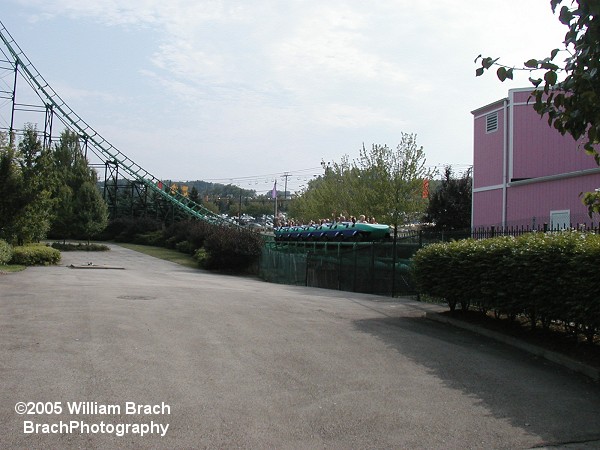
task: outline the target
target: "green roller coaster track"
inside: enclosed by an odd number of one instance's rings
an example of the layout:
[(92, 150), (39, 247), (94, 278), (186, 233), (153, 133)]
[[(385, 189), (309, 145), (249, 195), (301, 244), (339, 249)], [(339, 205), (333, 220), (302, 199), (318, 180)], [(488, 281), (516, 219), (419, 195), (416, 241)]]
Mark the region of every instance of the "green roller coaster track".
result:
[(132, 179), (143, 184), (149, 192), (154, 192), (191, 217), (199, 219), (217, 225), (232, 225), (231, 222), (216, 214), (178, 192), (173, 192), (169, 189), (164, 190), (159, 179), (134, 162), (98, 133), (70, 108), (50, 86), (29, 60), (5, 27), (0, 21), (0, 37), (14, 61), (15, 70), (20, 70), (23, 77), (42, 101), (56, 114), (64, 124), (80, 135), (95, 151), (109, 162), (116, 164)]

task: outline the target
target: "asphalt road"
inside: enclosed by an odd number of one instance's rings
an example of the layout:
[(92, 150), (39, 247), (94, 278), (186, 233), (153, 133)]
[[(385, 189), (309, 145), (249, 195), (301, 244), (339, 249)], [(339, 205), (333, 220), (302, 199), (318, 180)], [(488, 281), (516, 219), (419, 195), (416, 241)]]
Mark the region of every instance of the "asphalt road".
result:
[[(436, 307), (409, 301), (342, 292), (270, 284), (254, 279), (217, 275), (189, 269), (115, 246), (107, 253), (63, 253), (62, 266), (29, 268), (25, 272), (0, 276), (0, 448), (165, 448), (348, 449), (359, 448), (406, 449), (529, 448), (533, 447), (600, 448), (600, 386), (566, 370), (475, 334), (422, 318), (423, 312)], [(122, 267), (118, 269), (74, 269), (66, 266), (90, 263)]]

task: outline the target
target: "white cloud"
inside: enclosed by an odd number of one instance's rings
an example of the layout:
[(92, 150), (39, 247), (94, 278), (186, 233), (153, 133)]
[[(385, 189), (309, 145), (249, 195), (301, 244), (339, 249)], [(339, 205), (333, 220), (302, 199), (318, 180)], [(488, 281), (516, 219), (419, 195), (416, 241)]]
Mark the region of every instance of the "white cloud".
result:
[[(401, 132), (417, 132), (431, 162), (470, 162), (472, 139), (470, 110), (504, 96), (508, 88), (526, 85), (526, 76), (517, 84), (500, 84), (491, 74), (476, 79), (473, 59), (480, 53), (503, 57), (504, 61), (517, 64), (533, 56), (542, 56), (559, 42), (564, 32), (546, 2), (484, 0), (419, 2), (412, 0), (369, 2), (354, 0), (242, 0), (97, 0), (89, 3), (78, 0), (19, 0), (15, 7), (39, 21), (56, 21), (56, 26), (69, 27), (69, 21), (82, 19), (106, 26), (106, 34), (122, 28), (132, 33), (151, 30), (152, 41), (146, 42), (147, 65), (128, 68), (129, 78), (118, 81), (99, 103), (111, 103), (121, 94), (122, 114), (141, 114), (128, 120), (140, 128), (131, 133), (144, 142), (143, 146), (157, 155), (168, 141), (183, 154), (193, 153), (192, 142), (198, 142), (216, 152), (226, 152), (241, 161), (239, 168), (262, 173), (260, 158), (254, 158), (248, 148), (260, 148), (261, 154), (276, 154), (285, 139), (285, 146), (298, 149), (305, 144), (304, 160), (310, 166), (331, 155), (355, 151), (363, 140), (393, 145)], [(142, 110), (124, 109), (133, 93), (119, 91), (121, 85), (139, 83), (146, 82), (147, 92), (135, 94), (151, 97), (149, 114), (158, 115), (144, 119)], [(100, 95), (92, 90), (64, 86), (54, 86), (62, 97), (79, 100), (84, 95)], [(157, 127), (161, 119), (167, 140), (141, 132), (145, 123)], [(174, 175), (192, 168), (175, 160), (164, 163)], [(110, 130), (124, 135), (123, 127), (116, 126)], [(223, 175), (231, 168), (222, 167)]]

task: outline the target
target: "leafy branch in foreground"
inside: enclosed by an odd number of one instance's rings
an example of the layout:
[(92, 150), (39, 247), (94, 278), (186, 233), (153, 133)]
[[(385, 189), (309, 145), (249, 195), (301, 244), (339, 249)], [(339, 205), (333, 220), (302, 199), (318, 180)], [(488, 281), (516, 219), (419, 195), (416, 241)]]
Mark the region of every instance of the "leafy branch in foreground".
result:
[[(474, 60), (482, 65), (476, 69), (476, 76), (480, 76), (493, 67), (497, 67), (496, 74), (499, 80), (513, 79), (514, 71), (530, 71), (529, 80), (535, 89), (531, 94), (535, 101), (533, 106), (536, 112), (542, 116), (547, 116), (548, 123), (563, 135), (568, 134), (581, 143), (583, 149), (595, 159), (596, 164), (600, 165), (600, 155), (597, 147), (600, 142), (600, 3), (596, 0), (550, 0), (553, 14), (561, 4), (570, 2), (570, 6), (562, 5), (559, 14), (559, 21), (569, 28), (563, 41), (564, 49), (554, 48), (548, 57), (541, 59), (532, 58), (523, 63), (523, 67), (512, 67), (499, 63), (499, 58), (479, 56)], [(588, 206), (589, 212), (600, 212), (600, 193), (586, 193), (583, 202)], [(555, 61), (558, 55), (566, 52), (567, 56), (559, 66)], [(565, 78), (559, 81), (559, 75)]]

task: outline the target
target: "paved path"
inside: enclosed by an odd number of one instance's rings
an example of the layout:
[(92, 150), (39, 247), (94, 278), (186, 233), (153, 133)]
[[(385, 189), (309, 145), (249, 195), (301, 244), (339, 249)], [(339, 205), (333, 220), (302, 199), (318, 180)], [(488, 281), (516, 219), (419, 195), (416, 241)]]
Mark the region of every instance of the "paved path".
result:
[[(570, 448), (600, 448), (600, 386), (549, 363), (477, 335), (421, 318), (428, 305), (359, 294), (269, 284), (252, 279), (231, 277), (191, 270), (118, 247), (107, 253), (63, 253), (63, 266), (30, 268), (20, 273), (0, 276), (0, 448), (329, 448), (333, 449), (378, 448), (466, 449), (527, 448), (572, 443)], [(18, 415), (15, 411), (16, 402), (42, 402), (34, 407), (59, 414)], [(70, 269), (65, 265), (89, 263), (122, 266), (126, 270)], [(68, 411), (86, 401), (87, 410)]]

